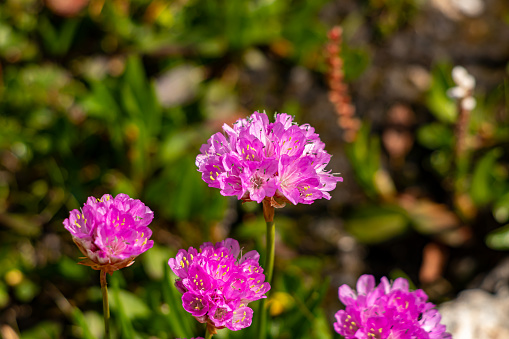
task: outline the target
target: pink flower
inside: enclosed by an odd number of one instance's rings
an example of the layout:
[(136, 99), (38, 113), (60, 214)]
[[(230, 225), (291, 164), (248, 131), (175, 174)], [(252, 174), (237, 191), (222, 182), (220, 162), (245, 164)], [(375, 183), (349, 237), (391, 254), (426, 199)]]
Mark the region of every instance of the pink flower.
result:
[(211, 187), (219, 188), (223, 196), (237, 196), (238, 200), (262, 202), (266, 198), (276, 207), (283, 207), (285, 202), (310, 204), (321, 198), (331, 199), (329, 192), (335, 188), (337, 182), (344, 180), (324, 170), (332, 157), (324, 150), (324, 144), (308, 123), (300, 126), (293, 122), (293, 117), (287, 114), (275, 114), (275, 123), (270, 123), (266, 114), (254, 112), (250, 117), (238, 120), (232, 127), (225, 124), (223, 130), (225, 134), (216, 133), (200, 149), (201, 153), (196, 157), (196, 164), (202, 175), (202, 179)]
[(205, 242), (198, 251), (191, 246), (188, 250), (180, 249), (175, 258), (170, 258), (168, 263), (174, 273), (179, 277), (174, 284), (182, 295), (182, 304), (184, 309), (195, 317), (200, 322), (205, 323), (214, 333), (216, 329), (226, 328), (236, 331), (251, 326), (253, 310), (247, 306), (252, 301), (265, 298), (265, 294), (270, 288), (270, 284), (265, 281), (265, 276), (258, 262), (259, 254), (255, 251), (251, 251), (241, 256), (238, 242), (233, 239), (227, 239), (214, 245)]
[(70, 213), (69, 218), (65, 219), (63, 223), (66, 229), (71, 233), (73, 240), (86, 258), (81, 264), (89, 266), (97, 270), (104, 270), (109, 273), (132, 264), (137, 256), (154, 246), (150, 239), (152, 232), (148, 226), (153, 218), (153, 212), (139, 200), (130, 198), (127, 194), (119, 194), (113, 199), (111, 195), (107, 194), (98, 199), (90, 196), (81, 210), (74, 209)]
[(371, 275), (363, 275), (357, 281), (357, 292), (352, 290), (348, 285), (342, 285), (339, 289), (339, 299), (346, 306), (345, 310), (339, 310), (335, 316), (337, 322), (333, 324), (336, 332), (348, 339), (452, 339), (451, 335), (445, 332), (445, 326), (440, 324), (441, 316), (431, 303), (427, 302), (428, 296), (421, 290), (409, 291), (408, 281), (402, 278), (398, 278), (391, 284), (386, 277), (382, 277), (380, 285), (375, 286), (375, 278)]

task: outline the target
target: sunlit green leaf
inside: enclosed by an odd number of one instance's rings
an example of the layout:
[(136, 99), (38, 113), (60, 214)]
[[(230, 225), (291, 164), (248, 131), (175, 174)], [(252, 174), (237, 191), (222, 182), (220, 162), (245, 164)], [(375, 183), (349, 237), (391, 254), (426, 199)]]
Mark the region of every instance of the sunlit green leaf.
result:
[(32, 300), (39, 292), (40, 291), (40, 287), (36, 284), (27, 278), (25, 278), (22, 282), (15, 287), (15, 294), (18, 299), (23, 302), (28, 302)]
[(404, 212), (397, 208), (389, 206), (385, 207), (365, 206), (356, 210), (355, 214), (348, 218), (345, 222), (346, 230), (356, 238), (359, 242), (370, 244), (380, 243), (388, 240), (401, 234), (407, 230), (409, 223), (408, 218)]
[(29, 330), (25, 331), (20, 335), (20, 339), (55, 339), (60, 338), (61, 334), (61, 325), (54, 322), (44, 321), (35, 326), (35, 327)]
[(424, 126), (419, 129), (417, 136), (420, 143), (428, 148), (433, 149), (443, 148), (444, 147), (451, 148), (453, 144), (453, 131), (452, 126), (447, 126), (443, 124), (436, 122)]
[(79, 261), (77, 257), (76, 260), (63, 256), (58, 265), (59, 269), (61, 275), (67, 279), (74, 280), (81, 280), (86, 278), (90, 273), (90, 268), (76, 263)]
[(496, 177), (494, 175), (494, 170), (496, 166), (497, 159), (502, 155), (502, 149), (496, 148), (487, 153), (478, 161), (473, 174), (472, 179), (470, 192), (472, 200), (476, 205), (481, 206), (486, 204), (492, 201), (503, 186), (499, 185), (502, 183), (497, 183)]
[(457, 117), (457, 111), (456, 104), (453, 99), (449, 98), (446, 93), (449, 88), (453, 87), (453, 83), (450, 79), (450, 73), (452, 68), (448, 65), (437, 65), (432, 72), (432, 81), (427, 98), (427, 104), (429, 108), (438, 120), (447, 123), (454, 123)]
[(489, 233), (486, 239), (486, 243), (490, 248), (498, 250), (509, 250), (509, 224), (508, 224)]
[(164, 276), (163, 264), (167, 263), (169, 258), (174, 255), (174, 251), (173, 251), (168, 248), (155, 244), (152, 248), (141, 256), (141, 260), (146, 272), (152, 279), (161, 280)]
[(509, 219), (509, 192), (508, 192), (497, 200), (495, 205), (493, 208), (493, 214), (496, 220), (500, 223), (504, 223), (508, 221)]
[(363, 125), (359, 131), (356, 140), (347, 147), (347, 153), (354, 171), (356, 178), (367, 194), (373, 196), (377, 193), (377, 189), (375, 186), (375, 176), (380, 167), (380, 142), (378, 138), (370, 134), (370, 125)]

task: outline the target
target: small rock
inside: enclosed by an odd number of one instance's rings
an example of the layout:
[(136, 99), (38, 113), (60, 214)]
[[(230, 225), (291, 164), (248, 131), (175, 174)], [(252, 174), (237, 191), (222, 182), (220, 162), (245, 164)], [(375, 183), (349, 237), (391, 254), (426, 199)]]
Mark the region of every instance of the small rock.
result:
[(452, 301), (442, 304), (439, 309), (442, 316), (442, 324), (446, 325), (448, 331), (454, 339), (505, 339), (509, 338), (509, 295), (504, 294), (494, 295), (480, 289), (466, 290), (459, 294), (458, 298)]

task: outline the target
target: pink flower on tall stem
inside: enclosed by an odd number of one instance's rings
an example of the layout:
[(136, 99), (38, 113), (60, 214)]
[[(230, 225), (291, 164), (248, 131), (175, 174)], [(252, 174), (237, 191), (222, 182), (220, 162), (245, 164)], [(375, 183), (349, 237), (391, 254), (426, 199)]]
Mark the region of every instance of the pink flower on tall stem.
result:
[(216, 133), (200, 149), (201, 153), (196, 157), (196, 165), (202, 174), (202, 178), (211, 187), (219, 188), (223, 196), (236, 196), (240, 200), (261, 202), (268, 199), (273, 207), (282, 207), (286, 202), (310, 204), (321, 198), (331, 199), (329, 192), (335, 188), (337, 182), (344, 180), (325, 170), (331, 156), (324, 149), (325, 145), (309, 124), (298, 125), (293, 121), (293, 117), (285, 113), (275, 115), (275, 122), (271, 123), (265, 113), (254, 112), (250, 117), (238, 120), (232, 127), (225, 124), (223, 130), (225, 134)]
[(65, 219), (63, 223), (66, 229), (71, 233), (73, 240), (85, 257), (79, 264), (89, 266), (95, 270), (100, 270), (100, 281), (103, 300), (103, 313), (105, 328), (105, 338), (110, 339), (109, 320), (110, 316), (107, 287), (107, 273), (111, 274), (115, 271), (131, 265), (136, 257), (152, 247), (154, 242), (150, 239), (152, 232), (148, 226), (153, 219), (153, 212), (139, 200), (130, 198), (127, 194), (118, 194), (114, 199), (110, 194), (105, 194), (99, 199), (90, 196), (81, 210), (74, 209), (70, 213), (69, 218)]
[(362, 275), (357, 281), (357, 292), (352, 290), (348, 285), (342, 285), (339, 289), (339, 299), (346, 306), (345, 310), (339, 310), (335, 316), (337, 322), (333, 324), (336, 332), (348, 339), (452, 339), (451, 334), (447, 333), (445, 325), (440, 324), (441, 316), (432, 303), (427, 302), (428, 297), (423, 290), (409, 291), (408, 281), (403, 278), (398, 278), (391, 284), (386, 277), (382, 278), (379, 285), (375, 287), (375, 278), (371, 275)]
[(111, 195), (107, 194), (98, 199), (90, 196), (81, 210), (74, 209), (70, 213), (69, 218), (65, 219), (63, 223), (66, 229), (71, 233), (73, 240), (81, 251), (87, 258), (79, 263), (89, 266), (96, 270), (101, 270), (111, 274), (114, 271), (131, 265), (136, 257), (152, 247), (154, 242), (150, 239), (152, 232), (148, 226), (153, 219), (153, 212), (139, 200), (130, 198), (127, 194), (118, 194), (114, 199)]

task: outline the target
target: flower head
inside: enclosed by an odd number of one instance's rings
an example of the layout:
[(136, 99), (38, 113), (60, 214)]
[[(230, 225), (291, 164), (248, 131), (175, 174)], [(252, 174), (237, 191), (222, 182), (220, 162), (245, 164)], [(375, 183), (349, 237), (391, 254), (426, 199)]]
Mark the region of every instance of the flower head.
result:
[(200, 149), (201, 153), (196, 157), (196, 164), (202, 175), (202, 179), (211, 187), (219, 188), (223, 196), (236, 196), (240, 200), (261, 202), (265, 199), (270, 199), (274, 207), (283, 207), (285, 202), (311, 204), (317, 199), (323, 198), (330, 199), (329, 193), (342, 178), (335, 176), (324, 169), (330, 160), (330, 156), (324, 149), (324, 144), (311, 126), (306, 124), (300, 126), (293, 122), (293, 117), (284, 113), (275, 115), (275, 122), (270, 123), (266, 114), (254, 112), (250, 117), (238, 120), (232, 127), (225, 124), (223, 130), (225, 134), (216, 133)]
[(97, 270), (104, 270), (109, 273), (132, 264), (137, 256), (154, 246), (150, 239), (152, 232), (148, 226), (153, 218), (153, 212), (139, 200), (130, 198), (127, 194), (118, 194), (114, 199), (111, 195), (107, 194), (98, 199), (90, 196), (81, 210), (74, 209), (70, 213), (69, 218), (65, 219), (63, 223), (66, 229), (71, 233), (73, 240), (87, 259), (79, 263), (89, 266)]
[(335, 316), (337, 321), (334, 325), (334, 329), (347, 339), (452, 339), (451, 335), (445, 332), (445, 325), (440, 324), (441, 317), (432, 303), (427, 302), (428, 296), (421, 290), (409, 291), (408, 281), (402, 278), (398, 278), (391, 284), (386, 277), (382, 277), (380, 285), (375, 286), (375, 278), (371, 275), (362, 275), (357, 282), (357, 292), (353, 291), (348, 285), (342, 285), (339, 289), (339, 299), (346, 306), (345, 310), (338, 311)]
[(198, 251), (191, 246), (187, 251), (183, 249), (179, 250), (175, 258), (170, 258), (168, 264), (177, 276), (175, 285), (182, 294), (182, 303), (185, 310), (193, 315), (198, 321), (208, 324), (209, 328), (218, 329), (226, 327), (232, 330), (239, 330), (251, 325), (253, 310), (248, 307), (248, 303), (265, 297), (265, 293), (270, 289), (270, 284), (265, 281), (265, 276), (258, 262), (259, 254), (255, 251), (248, 252), (242, 255), (238, 242), (233, 239), (227, 239), (213, 245), (207, 242), (202, 245)]

